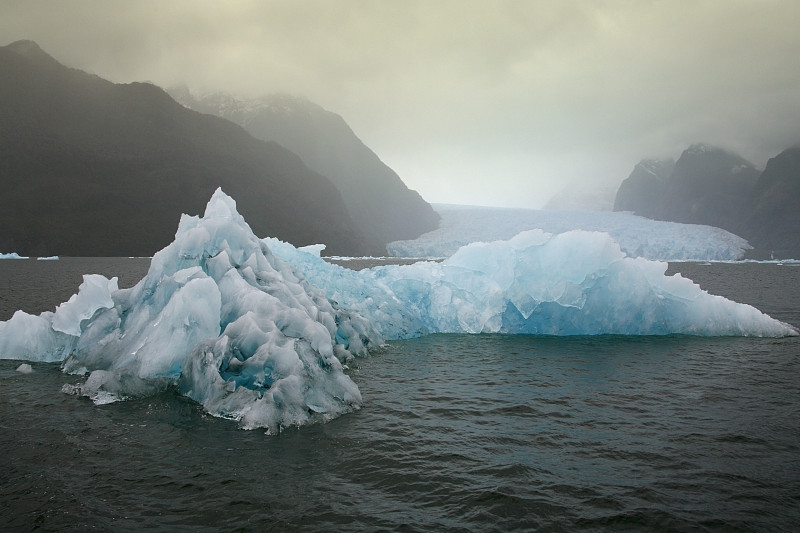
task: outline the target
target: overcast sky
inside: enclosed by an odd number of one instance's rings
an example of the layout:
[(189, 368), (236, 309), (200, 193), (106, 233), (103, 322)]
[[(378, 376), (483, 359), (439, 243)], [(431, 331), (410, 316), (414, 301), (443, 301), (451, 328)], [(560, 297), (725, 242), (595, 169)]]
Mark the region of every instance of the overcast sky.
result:
[(643, 157), (677, 156), (691, 143), (701, 141), (737, 152), (762, 169), (767, 159), (800, 140), (800, 0), (759, 0), (433, 1), (320, 1), (78, 0), (70, 1), (0, 0), (0, 45), (30, 38), (61, 62), (117, 82), (150, 81), (165, 87), (182, 82), (199, 91), (222, 90), (248, 98), (280, 91), (303, 95), (345, 118), (358, 136), (429, 202), (539, 207), (568, 183), (617, 185)]

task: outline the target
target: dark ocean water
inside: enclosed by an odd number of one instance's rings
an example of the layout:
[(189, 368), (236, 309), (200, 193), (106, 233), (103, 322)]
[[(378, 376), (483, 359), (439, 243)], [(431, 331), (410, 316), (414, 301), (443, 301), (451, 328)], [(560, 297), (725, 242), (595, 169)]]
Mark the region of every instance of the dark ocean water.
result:
[[(33, 374), (17, 373), (18, 361), (0, 361), (0, 530), (127, 531), (147, 528), (174, 531), (250, 530), (355, 531), (609, 531), (797, 531), (800, 527), (800, 338), (562, 337), (436, 335), (391, 344), (384, 350), (360, 361), (351, 374), (363, 393), (365, 408), (326, 424), (289, 430), (277, 436), (237, 429), (234, 423), (205, 415), (196, 404), (171, 391), (147, 398), (102, 406), (60, 392), (62, 385), (79, 381), (52, 364), (33, 364)], [(34, 312), (50, 309), (74, 293), (84, 272), (121, 276), (121, 286), (131, 285), (145, 272), (149, 260), (65, 258), (59, 261), (0, 261), (0, 320), (19, 307)], [(800, 327), (800, 266), (765, 264), (672, 265), (713, 293), (751, 304), (779, 319)]]

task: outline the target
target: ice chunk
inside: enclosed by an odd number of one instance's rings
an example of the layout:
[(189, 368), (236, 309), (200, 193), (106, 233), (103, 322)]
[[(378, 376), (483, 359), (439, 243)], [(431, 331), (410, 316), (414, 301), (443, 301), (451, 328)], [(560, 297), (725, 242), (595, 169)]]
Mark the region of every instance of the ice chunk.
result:
[(300, 248), (300, 250), (319, 256), (321, 256), (321, 252), (326, 248), (326, 244), (317, 244), (305, 246)]
[(69, 301), (58, 306), (55, 313), (47, 312), (34, 316), (18, 310), (9, 321), (0, 322), (0, 358), (9, 358), (33, 360), (46, 362), (61, 361), (72, 351), (81, 333), (81, 325), (101, 308), (114, 306), (110, 293), (117, 290), (117, 278), (108, 279), (101, 275), (84, 275), (84, 281), (79, 288), (79, 292), (71, 297)]
[(79, 288), (79, 292), (71, 297), (68, 302), (62, 304), (57, 307), (52, 323), (52, 329), (74, 336), (80, 336), (82, 321), (91, 318), (98, 309), (113, 307), (114, 303), (111, 296), (113, 292), (118, 290), (117, 278), (115, 277), (110, 280), (101, 275), (83, 275), (83, 282)]
[(73, 354), (65, 363), (65, 370), (71, 373), (82, 369), (95, 370), (114, 370), (122, 368), (143, 379), (163, 377), (175, 378), (179, 375), (182, 362), (189, 350), (201, 340), (219, 335), (220, 309), (220, 295), (215, 283), (200, 270), (184, 269), (170, 275), (164, 275), (154, 287), (138, 286), (130, 291), (119, 291), (115, 306), (99, 313), (86, 327), (77, 343)]
[(0, 358), (47, 362), (62, 361), (71, 351), (78, 338), (52, 329), (53, 312), (45, 312), (38, 316), (31, 315), (19, 309), (8, 321), (0, 322)]

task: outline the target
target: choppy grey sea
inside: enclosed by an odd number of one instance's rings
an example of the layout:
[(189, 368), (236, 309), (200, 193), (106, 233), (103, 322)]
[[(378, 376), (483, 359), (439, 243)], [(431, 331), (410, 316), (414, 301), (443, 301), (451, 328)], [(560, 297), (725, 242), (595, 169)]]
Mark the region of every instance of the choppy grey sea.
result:
[[(100, 406), (60, 391), (81, 378), (60, 373), (58, 364), (33, 364), (30, 375), (15, 371), (20, 361), (0, 361), (0, 529), (11, 531), (129, 531), (147, 529), (171, 531), (609, 531), (795, 531), (800, 529), (800, 339), (592, 336), (569, 338), (487, 335), (437, 335), (392, 343), (359, 362), (350, 372), (365, 398), (365, 407), (326, 424), (287, 430), (277, 436), (237, 429), (236, 423), (207, 416), (196, 404), (171, 390), (148, 398)], [(63, 258), (58, 261), (0, 260), (0, 321), (21, 308), (33, 313), (50, 310), (75, 292), (85, 272), (120, 276), (120, 286), (131, 286), (147, 271), (148, 259)], [(776, 318), (800, 327), (800, 266), (756, 263), (719, 264), (678, 263), (670, 266), (711, 292), (753, 305)]]

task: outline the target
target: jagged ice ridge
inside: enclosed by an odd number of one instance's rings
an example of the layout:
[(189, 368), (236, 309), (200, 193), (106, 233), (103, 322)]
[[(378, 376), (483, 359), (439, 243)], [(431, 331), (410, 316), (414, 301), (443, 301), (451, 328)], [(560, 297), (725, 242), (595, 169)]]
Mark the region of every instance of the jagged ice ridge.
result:
[(331, 264), (318, 257), (321, 246), (299, 249), (275, 239), (258, 239), (237, 211), (234, 201), (218, 189), (201, 217), (183, 215), (173, 242), (154, 256), (147, 275), (131, 289), (118, 290), (116, 278), (86, 274), (77, 294), (54, 311), (35, 316), (19, 311), (8, 322), (0, 322), (0, 357), (38, 361), (63, 361), (63, 371), (88, 376), (83, 383), (65, 387), (65, 391), (91, 397), (97, 404), (151, 394), (171, 386), (200, 403), (212, 415), (238, 420), (243, 428), (265, 427), (270, 432), (332, 418), (361, 407), (362, 401), (358, 388), (345, 372), (348, 361), (389, 339), (407, 338), (432, 333), (602, 334), (797, 335), (793, 328), (769, 317), (754, 308), (711, 295), (680, 275), (665, 276), (666, 264), (626, 256), (608, 234), (573, 230), (556, 236), (539, 230), (524, 232), (507, 241), (468, 244), (445, 261), (380, 267), (358, 272)]

